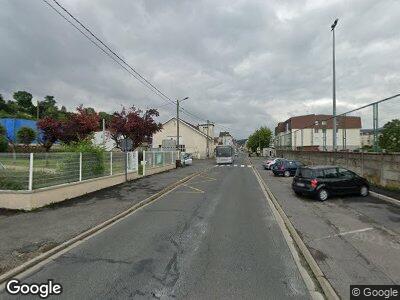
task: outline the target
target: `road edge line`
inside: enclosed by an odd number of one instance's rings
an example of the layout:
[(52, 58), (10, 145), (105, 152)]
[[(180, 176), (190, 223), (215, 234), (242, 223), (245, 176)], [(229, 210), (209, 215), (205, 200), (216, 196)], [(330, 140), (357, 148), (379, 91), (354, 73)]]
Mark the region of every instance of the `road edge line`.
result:
[(373, 191), (369, 191), (370, 195), (383, 201), (388, 202), (395, 205), (400, 206), (400, 200), (394, 198), (381, 194), (377, 193)]
[(305, 259), (313, 274), (316, 279), (320, 285), (325, 296), (329, 299), (340, 299), (336, 292), (333, 288), (323, 272), (322, 271), (308, 249), (288, 217), (287, 216), (274, 195), (270, 190), (266, 183), (262, 178), (257, 169), (253, 165), (253, 170), (258, 180), (262, 187), (269, 197), (274, 207), (283, 221), (293, 240), (296, 244), (301, 253)]
[(0, 286), (7, 280), (12, 278), (26, 271), (69, 247), (81, 241), (94, 235), (98, 232), (113, 224), (144, 206), (160, 198), (169, 192), (195, 177), (210, 170), (212, 168), (206, 168), (204, 170), (194, 173), (179, 180), (164, 188), (160, 191), (148, 197), (123, 211), (103, 222), (81, 233), (57, 246), (14, 268), (1, 275), (0, 276)]

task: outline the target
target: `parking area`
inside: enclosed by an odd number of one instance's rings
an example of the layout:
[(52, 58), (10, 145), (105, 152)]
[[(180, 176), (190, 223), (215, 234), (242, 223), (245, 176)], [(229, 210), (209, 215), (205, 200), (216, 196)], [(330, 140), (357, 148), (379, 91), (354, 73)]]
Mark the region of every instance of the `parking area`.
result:
[(388, 203), (371, 196), (365, 197), (357, 196), (333, 197), (322, 203), (312, 198), (296, 196), (291, 187), (293, 177), (275, 177), (272, 172), (262, 169), (262, 158), (252, 158), (253, 163), (293, 224), (326, 276), (340, 296), (344, 298), (349, 298), (349, 285), (354, 284), (400, 284), (400, 278), (400, 238), (399, 234), (400, 206)]

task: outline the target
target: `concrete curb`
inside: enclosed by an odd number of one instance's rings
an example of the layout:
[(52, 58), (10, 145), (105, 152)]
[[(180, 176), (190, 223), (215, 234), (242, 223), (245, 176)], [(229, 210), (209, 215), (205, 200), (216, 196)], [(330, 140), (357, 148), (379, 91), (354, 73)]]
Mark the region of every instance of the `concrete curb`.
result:
[(42, 254), (12, 269), (0, 276), (0, 285), (7, 280), (12, 278), (25, 271), (56, 254), (64, 250), (74, 244), (80, 241), (93, 235), (99, 231), (112, 224), (133, 212), (145, 205), (150, 203), (156, 200), (168, 192), (195, 177), (211, 169), (212, 168), (207, 168), (203, 170), (192, 174), (170, 185), (153, 195), (143, 200), (122, 212), (101, 223), (70, 239)]
[(370, 195), (381, 200), (388, 202), (395, 205), (400, 206), (400, 200), (398, 200), (394, 198), (381, 194), (371, 191), (370, 190)]
[(336, 292), (331, 285), (324, 274), (321, 270), (307, 247), (303, 241), (288, 217), (287, 216), (275, 197), (261, 176), (257, 169), (253, 167), (253, 169), (261, 179), (264, 188), (285, 224), (292, 237), (300, 251), (310, 268), (321, 287), (327, 299), (340, 299)]

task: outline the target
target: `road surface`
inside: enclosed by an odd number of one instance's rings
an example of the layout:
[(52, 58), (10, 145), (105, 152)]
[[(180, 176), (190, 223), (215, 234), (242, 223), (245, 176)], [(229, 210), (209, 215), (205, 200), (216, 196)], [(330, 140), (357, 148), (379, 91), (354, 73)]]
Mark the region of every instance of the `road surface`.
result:
[[(45, 282), (50, 278), (63, 286), (62, 299), (132, 298), (143, 299), (153, 298), (164, 299), (309, 299), (310, 296), (281, 231), (252, 170), (243, 156), (235, 162), (236, 166), (215, 167), (203, 174), (194, 178), (185, 184), (89, 239), (22, 278), (23, 282)], [(8, 298), (3, 290), (0, 298)]]

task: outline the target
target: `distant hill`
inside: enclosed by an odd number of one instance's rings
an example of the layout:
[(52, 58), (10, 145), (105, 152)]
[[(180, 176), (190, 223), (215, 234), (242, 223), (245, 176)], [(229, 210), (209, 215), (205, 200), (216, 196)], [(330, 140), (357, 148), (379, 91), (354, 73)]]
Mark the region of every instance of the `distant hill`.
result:
[(239, 139), (241, 140), (236, 140), (236, 143), (239, 145), (245, 145), (245, 144), (247, 141), (247, 139)]

